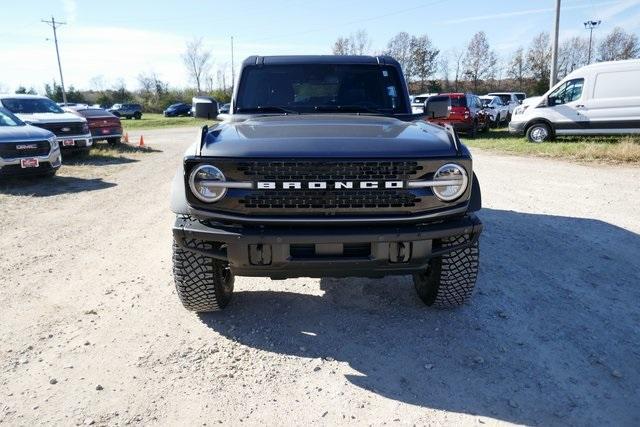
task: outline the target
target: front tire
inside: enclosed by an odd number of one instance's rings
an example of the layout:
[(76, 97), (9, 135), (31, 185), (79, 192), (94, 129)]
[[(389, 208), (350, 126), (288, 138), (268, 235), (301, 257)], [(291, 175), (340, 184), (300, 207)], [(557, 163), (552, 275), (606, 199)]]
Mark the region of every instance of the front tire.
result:
[[(414, 286), (419, 297), (426, 305), (441, 308), (451, 308), (459, 306), (469, 299), (473, 292), (477, 278), (479, 263), (479, 244), (477, 240), (473, 245), (467, 248), (451, 252), (431, 260), (428, 267), (424, 272), (418, 273), (413, 276)], [(443, 239), (442, 243), (443, 247), (459, 245), (469, 241), (470, 236), (464, 235), (451, 238)]]
[(529, 127), (526, 132), (526, 136), (529, 141), (535, 143), (540, 143), (549, 141), (553, 139), (553, 133), (551, 128), (548, 124), (544, 123), (535, 123)]
[[(231, 300), (233, 292), (234, 277), (227, 264), (219, 260), (182, 248), (174, 240), (173, 249), (173, 270), (175, 283), (178, 296), (184, 307), (188, 310), (198, 312), (210, 312), (222, 310), (228, 305)], [(208, 250), (212, 248), (212, 243), (196, 240), (189, 240), (186, 244), (200, 250)]]

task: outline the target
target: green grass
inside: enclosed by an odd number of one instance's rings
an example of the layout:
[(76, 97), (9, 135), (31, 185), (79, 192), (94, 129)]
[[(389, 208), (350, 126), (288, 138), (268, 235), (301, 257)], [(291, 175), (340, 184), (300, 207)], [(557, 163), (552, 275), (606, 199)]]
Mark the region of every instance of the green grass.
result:
[(625, 163), (640, 164), (640, 137), (636, 136), (602, 137), (559, 137), (552, 142), (540, 143), (530, 143), (525, 137), (512, 137), (506, 129), (495, 129), (485, 133), (480, 133), (476, 139), (467, 139), (463, 133), (460, 137), (466, 145), (472, 148), (479, 148), (504, 153), (566, 159), (581, 161), (593, 161), (611, 163)]
[(201, 127), (206, 124), (210, 125), (216, 121), (188, 117), (165, 117), (161, 114), (149, 113), (144, 113), (140, 120), (122, 118), (121, 121), (125, 132), (141, 129), (147, 129), (191, 126), (196, 127)]

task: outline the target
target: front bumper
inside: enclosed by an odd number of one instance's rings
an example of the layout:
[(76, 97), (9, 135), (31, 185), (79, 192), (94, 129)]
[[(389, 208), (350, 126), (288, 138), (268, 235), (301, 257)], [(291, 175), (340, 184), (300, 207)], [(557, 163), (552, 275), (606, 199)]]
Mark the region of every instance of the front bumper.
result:
[(93, 144), (93, 139), (91, 133), (73, 136), (61, 136), (56, 138), (61, 149), (64, 151), (82, 150), (90, 148)]
[(514, 122), (512, 117), (512, 119), (509, 123), (508, 128), (509, 133), (513, 135), (522, 136), (525, 134), (525, 128), (526, 122)]
[(39, 167), (35, 168), (21, 168), (21, 158), (0, 158), (0, 176), (17, 176), (38, 175), (57, 170), (62, 165), (62, 156), (59, 148), (51, 150), (47, 156), (39, 156), (29, 157), (38, 159)]
[[(264, 227), (228, 226), (217, 223), (209, 223), (185, 216), (178, 217), (173, 228), (174, 239), (178, 246), (203, 255), (226, 261), (233, 273), (241, 276), (270, 277), (276, 279), (295, 277), (381, 277), (387, 275), (410, 274), (424, 270), (431, 258), (469, 246), (477, 241), (483, 228), (482, 223), (474, 214), (426, 224), (421, 224), (345, 227), (339, 226), (331, 227), (311, 226), (289, 227)], [(469, 234), (470, 240), (464, 245), (443, 249), (440, 245), (440, 239)], [(196, 248), (193, 242), (210, 242), (206, 250)]]

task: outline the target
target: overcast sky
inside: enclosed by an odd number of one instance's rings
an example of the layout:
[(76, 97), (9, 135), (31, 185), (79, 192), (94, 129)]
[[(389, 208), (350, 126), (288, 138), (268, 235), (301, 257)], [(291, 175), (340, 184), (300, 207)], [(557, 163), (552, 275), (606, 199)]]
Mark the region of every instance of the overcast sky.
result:
[[(58, 32), (65, 83), (83, 89), (90, 89), (92, 80), (97, 76), (109, 87), (122, 78), (130, 89), (136, 88), (136, 76), (142, 72), (155, 72), (172, 86), (186, 86), (187, 78), (180, 57), (186, 42), (195, 37), (203, 37), (207, 46), (211, 49), (217, 66), (226, 65), (230, 75), (230, 37), (234, 35), (236, 66), (245, 57), (252, 54), (330, 54), (333, 41), (338, 37), (364, 28), (371, 37), (373, 51), (381, 51), (393, 35), (401, 31), (417, 34), (427, 33), (442, 51), (457, 47), (463, 48), (475, 31), (485, 30), (491, 44), (501, 56), (507, 56), (520, 45), (526, 46), (534, 34), (543, 30), (551, 30), (555, 0), (457, 0), (406, 0), (399, 2), (384, 0), (324, 0), (320, 2), (305, 0), (239, 0), (218, 2), (195, 0), (166, 1), (136, 0), (110, 0), (106, 2), (72, 0), (4, 1), (0, 13), (0, 91), (12, 91), (19, 85), (32, 86), (41, 92), (44, 82), (59, 81), (51, 30), (41, 19), (53, 16), (67, 23)], [(595, 34), (599, 36), (618, 26), (640, 35), (640, 0), (562, 0), (561, 37), (588, 34), (582, 24), (587, 19), (599, 19), (604, 22)]]

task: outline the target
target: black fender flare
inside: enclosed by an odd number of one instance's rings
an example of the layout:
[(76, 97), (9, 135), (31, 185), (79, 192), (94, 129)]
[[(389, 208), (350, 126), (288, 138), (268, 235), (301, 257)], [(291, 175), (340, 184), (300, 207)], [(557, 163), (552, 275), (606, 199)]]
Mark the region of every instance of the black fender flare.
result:
[(477, 176), (474, 171), (473, 176), (471, 194), (469, 203), (468, 208), (468, 212), (475, 212), (480, 210), (482, 206), (481, 193), (480, 185)]

